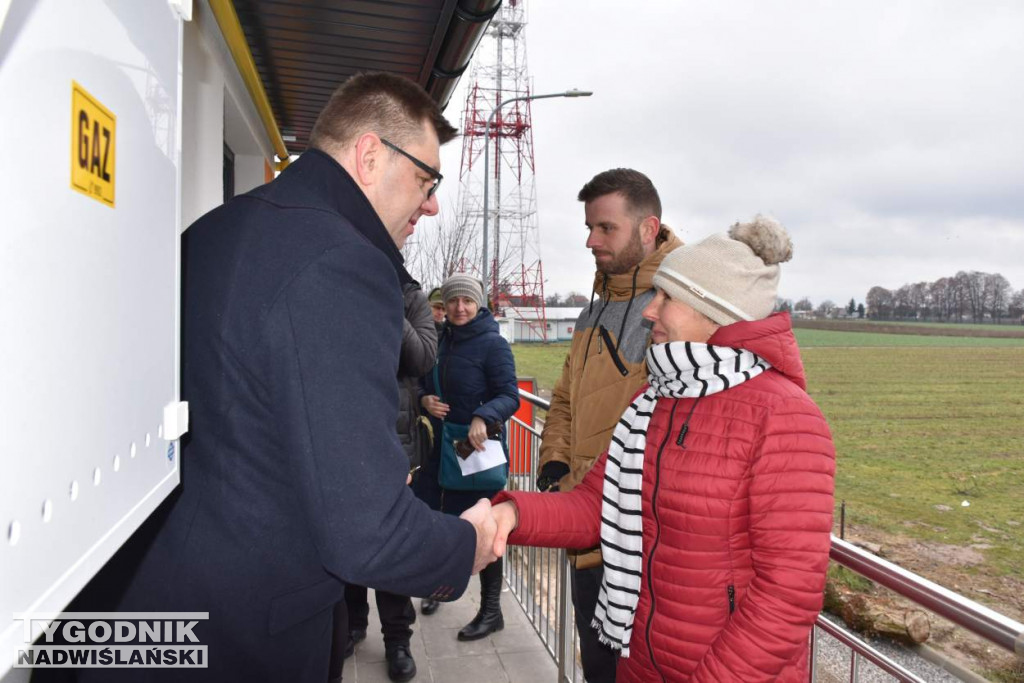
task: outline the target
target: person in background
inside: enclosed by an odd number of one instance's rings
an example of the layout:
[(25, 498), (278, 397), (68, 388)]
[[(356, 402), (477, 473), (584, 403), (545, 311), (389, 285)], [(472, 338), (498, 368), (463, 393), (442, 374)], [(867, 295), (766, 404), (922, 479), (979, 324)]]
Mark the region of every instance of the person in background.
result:
[[(468, 439), (476, 449), (483, 449), (489, 426), (500, 425), (504, 442), (504, 425), (520, 406), (514, 360), (509, 344), (499, 333), (498, 325), (489, 310), (483, 306), (484, 298), (482, 285), (478, 279), (466, 274), (454, 274), (441, 285), (447, 320), (442, 331), (435, 372), (426, 376), (422, 382), (421, 406), (429, 414), (435, 435), (433, 451), (414, 484), (414, 491), (434, 509), (457, 515), (470, 506), (482, 495), (493, 497), (504, 484), (492, 485), (486, 490), (462, 489), (443, 486), (438, 479), (442, 474), (442, 434), (444, 421), (469, 426)], [(500, 559), (480, 572), (481, 604), (478, 615), (458, 633), (458, 640), (476, 640), (504, 627), (500, 604), (503, 565)], [(420, 607), (424, 614), (432, 614), (439, 606), (435, 600), (425, 599)], [(502, 474), (507, 478), (507, 461)]]
[(441, 287), (436, 287), (430, 291), (428, 299), (430, 303), (433, 320), (438, 336), (441, 334), (445, 319), (445, 308), (441, 293)]
[(657, 293), (643, 313), (652, 326), (652, 345), (647, 352), (648, 382), (619, 419), (609, 447), (580, 484), (566, 494), (502, 492), (493, 501), (497, 528), (495, 554), (504, 554), (503, 537), (516, 544), (587, 548), (600, 541), (606, 565), (596, 612), (588, 627), (619, 653), (617, 682), (684, 681), (695, 683), (801, 682), (808, 680), (808, 639), (823, 601), (832, 523), (835, 453), (829, 428), (820, 410), (806, 392), (803, 366), (788, 313), (773, 314), (781, 263), (790, 260), (793, 245), (780, 224), (759, 216), (753, 222), (734, 225), (727, 235), (716, 235), (668, 254), (653, 277)]
[[(419, 409), (419, 379), (430, 371), (435, 363), (437, 351), (437, 334), (428, 300), (418, 282), (409, 282), (403, 288), (405, 313), (398, 373), (399, 393), (398, 436), (409, 460), (410, 473), (420, 466), (425, 448), (429, 448), (429, 434), (424, 432)], [(416, 665), (410, 649), (411, 627), (417, 618), (410, 597), (376, 589), (375, 596), (384, 642), (388, 676), (391, 681), (409, 681), (417, 675)], [(339, 657), (348, 658), (354, 651), (355, 644), (366, 638), (369, 610), (366, 587), (347, 583), (345, 590), (345, 601), (335, 607), (336, 628), (332, 654), (332, 668), (336, 668), (340, 677)], [(345, 623), (341, 610), (347, 610), (347, 628), (338, 629), (339, 625)]]
[[(650, 334), (640, 314), (655, 296), (651, 279), (665, 255), (683, 244), (661, 220), (662, 211), (659, 195), (649, 178), (636, 170), (619, 168), (598, 173), (577, 194), (584, 207), (588, 235), (586, 245), (593, 253), (597, 269), (592, 290), (601, 298), (583, 310), (576, 323), (568, 355), (554, 390), (542, 435), (539, 464), (538, 489), (569, 491), (581, 481), (597, 458), (607, 447), (618, 418), (646, 377), (644, 358)], [(598, 548), (570, 554), (572, 600), (575, 612), (584, 676), (589, 683), (614, 682), (615, 652), (600, 642), (588, 625), (593, 618), (603, 571)]]

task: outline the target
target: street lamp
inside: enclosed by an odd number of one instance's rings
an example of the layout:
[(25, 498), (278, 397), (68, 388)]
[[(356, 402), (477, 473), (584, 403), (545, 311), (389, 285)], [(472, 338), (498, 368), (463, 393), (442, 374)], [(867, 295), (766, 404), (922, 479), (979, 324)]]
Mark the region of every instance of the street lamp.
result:
[(486, 121), (485, 128), (484, 181), (483, 226), (483, 239), (482, 244), (483, 257), (482, 269), (485, 304), (488, 300), (489, 281), (488, 274), (488, 230), (489, 208), (489, 164), (490, 132), (493, 119), (500, 109), (510, 103), (518, 101), (525, 101), (548, 98), (571, 97), (587, 97), (593, 95), (592, 91), (582, 91), (575, 88), (564, 92), (548, 94), (532, 95), (510, 98), (500, 102), (491, 112)]

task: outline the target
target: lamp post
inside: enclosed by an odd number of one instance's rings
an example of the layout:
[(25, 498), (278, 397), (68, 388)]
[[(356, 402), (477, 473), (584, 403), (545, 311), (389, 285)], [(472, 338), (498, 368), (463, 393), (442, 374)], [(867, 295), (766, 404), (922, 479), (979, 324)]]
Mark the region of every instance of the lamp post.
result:
[(572, 89), (565, 92), (546, 94), (521, 96), (507, 99), (499, 103), (491, 112), (486, 121), (485, 128), (484, 183), (482, 261), (482, 271), (485, 303), (489, 300), (488, 253), (489, 187), (489, 178), (490, 172), (489, 153), (492, 121), (501, 108), (510, 103), (518, 101), (525, 101), (548, 98), (573, 97), (587, 97), (593, 95), (592, 91), (584, 91)]

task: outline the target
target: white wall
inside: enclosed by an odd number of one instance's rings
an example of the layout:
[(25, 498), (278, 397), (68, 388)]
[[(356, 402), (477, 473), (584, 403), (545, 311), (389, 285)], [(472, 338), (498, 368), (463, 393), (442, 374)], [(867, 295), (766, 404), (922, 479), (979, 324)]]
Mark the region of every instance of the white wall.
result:
[(224, 79), (223, 70), (202, 34), (199, 24), (202, 17), (196, 11), (193, 22), (187, 22), (184, 27), (183, 79), (182, 92), (183, 109), (182, 122), (182, 210), (181, 231), (206, 212), (222, 203), (223, 197), (222, 165), (223, 161), (223, 137)]
[(265, 167), (266, 161), (263, 156), (250, 154), (235, 154), (235, 194), (242, 194), (266, 182), (265, 177)]
[(273, 150), (250, 98), (231, 57), (215, 19), (206, 3), (195, 3), (193, 21), (185, 24), (183, 71), (182, 225), (182, 232), (198, 218), (223, 202), (223, 146), (226, 142), (235, 154), (235, 194), (241, 194), (265, 182), (265, 164), (273, 158)]

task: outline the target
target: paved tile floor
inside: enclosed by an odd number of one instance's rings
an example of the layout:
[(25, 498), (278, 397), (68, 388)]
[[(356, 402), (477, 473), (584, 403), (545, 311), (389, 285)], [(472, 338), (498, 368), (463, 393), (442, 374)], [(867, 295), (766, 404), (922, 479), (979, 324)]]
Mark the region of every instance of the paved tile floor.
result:
[[(412, 599), (418, 615), (410, 646), (417, 665), (417, 675), (413, 680), (420, 683), (556, 683), (557, 668), (515, 599), (506, 588), (501, 595), (505, 629), (479, 641), (461, 642), (456, 639), (457, 631), (474, 617), (479, 607), (479, 581), (475, 577), (464, 595), (459, 601), (443, 604), (431, 617), (419, 613), (419, 599)], [(388, 683), (384, 650), (373, 592), (368, 598), (371, 608), (367, 638), (356, 646), (355, 654), (346, 661), (343, 676), (345, 683)]]

